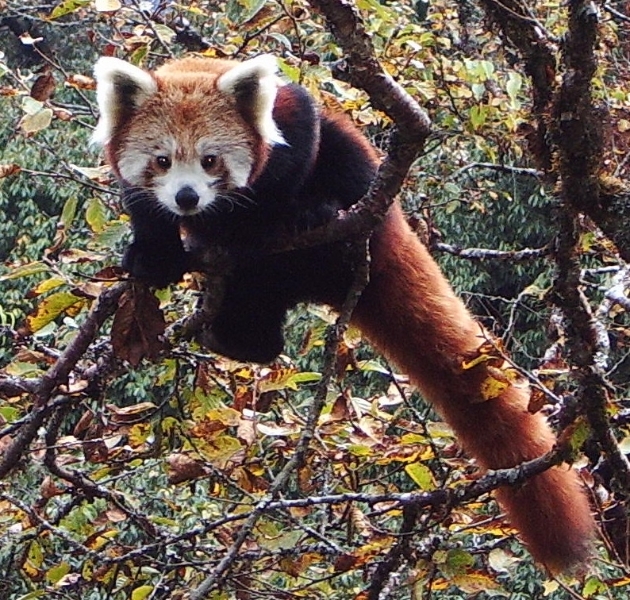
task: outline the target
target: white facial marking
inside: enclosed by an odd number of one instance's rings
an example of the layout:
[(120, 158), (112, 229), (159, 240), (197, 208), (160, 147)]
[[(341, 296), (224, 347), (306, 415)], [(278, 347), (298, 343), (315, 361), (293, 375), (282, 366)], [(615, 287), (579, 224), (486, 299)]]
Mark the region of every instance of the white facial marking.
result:
[[(101, 57), (95, 65), (94, 72), (97, 83), (97, 99), (100, 115), (97, 126), (92, 135), (91, 142), (97, 145), (105, 145), (111, 138), (112, 134), (120, 119), (123, 109), (128, 108), (122, 105), (131, 102), (137, 108), (147, 99), (157, 92), (157, 83), (149, 73), (129, 63), (113, 57)], [(131, 96), (124, 90), (130, 86), (135, 87), (135, 93)]]
[(121, 176), (125, 181), (133, 185), (141, 186), (143, 181), (146, 170), (151, 157), (151, 156), (142, 153), (124, 152), (119, 163), (119, 168)]
[[(175, 214), (183, 216), (190, 216), (201, 213), (212, 204), (216, 197), (215, 184), (219, 182), (219, 177), (208, 175), (197, 161), (193, 163), (178, 161), (174, 161), (171, 167), (162, 175), (154, 178), (154, 191), (159, 202)], [(183, 210), (176, 202), (176, 194), (185, 187), (190, 187), (197, 193), (199, 200), (197, 206), (188, 210)]]
[(237, 188), (246, 187), (253, 167), (253, 159), (251, 153), (246, 149), (235, 148), (231, 151), (224, 154), (223, 159), (230, 176), (230, 181), (231, 187)]
[[(253, 156), (251, 151), (235, 140), (219, 139), (205, 137), (196, 142), (193, 152), (183, 153), (175, 139), (164, 139), (159, 145), (149, 148), (135, 140), (124, 149), (120, 157), (119, 166), (121, 177), (131, 185), (149, 189), (153, 192), (159, 203), (170, 212), (179, 216), (192, 216), (200, 213), (212, 206), (219, 192), (246, 186), (253, 167)], [(195, 207), (183, 208), (177, 203), (177, 195), (183, 188), (192, 188), (200, 199)], [(202, 168), (202, 159), (207, 156), (217, 156), (218, 170)], [(157, 157), (166, 157), (172, 162), (168, 168), (160, 169), (157, 164)], [(187, 160), (174, 158), (182, 154), (187, 154)]]
[(256, 93), (252, 101), (252, 110), (255, 121), (254, 125), (265, 142), (270, 145), (282, 145), (287, 144), (273, 119), (272, 113), (278, 87), (283, 84), (277, 76), (277, 59), (270, 55), (262, 55), (238, 64), (221, 76), (217, 82), (218, 90), (226, 94), (234, 95), (239, 85), (250, 79), (256, 79), (258, 83)]

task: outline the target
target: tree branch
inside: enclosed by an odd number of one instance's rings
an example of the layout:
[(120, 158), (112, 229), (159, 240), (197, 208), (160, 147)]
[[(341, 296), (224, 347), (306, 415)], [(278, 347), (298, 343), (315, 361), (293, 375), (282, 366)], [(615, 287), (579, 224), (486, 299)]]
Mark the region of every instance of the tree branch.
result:
[(564, 218), (560, 219), (556, 255), (558, 268), (552, 298), (562, 311), (566, 323), (567, 347), (572, 364), (576, 366), (575, 377), (579, 384), (581, 401), (595, 438), (613, 466), (618, 487), (626, 492), (630, 487), (630, 464), (618, 446), (608, 420), (607, 409), (611, 389), (605, 378), (607, 347), (603, 347), (598, 324), (580, 288), (579, 246), (581, 228), (575, 211), (581, 211), (591, 215), (601, 215), (599, 173), (601, 168), (602, 146), (601, 120), (593, 106), (591, 83), (597, 65), (594, 53), (597, 31), (597, 14), (592, 3), (584, 0), (575, 0), (570, 3), (569, 28), (563, 57), (565, 69), (561, 86), (554, 101), (555, 133), (558, 149), (561, 196), (565, 210)]
[(520, 250), (503, 251), (499, 250), (483, 248), (461, 248), (457, 246), (441, 242), (437, 242), (432, 246), (437, 250), (459, 257), (474, 260), (495, 260), (497, 261), (524, 262), (547, 256), (551, 249), (547, 246), (540, 248), (527, 248)]
[(4, 478), (17, 464), (36, 436), (38, 431), (51, 411), (49, 404), (51, 398), (57, 388), (68, 381), (68, 377), (90, 345), (95, 340), (101, 326), (116, 310), (120, 298), (128, 286), (128, 282), (121, 282), (102, 292), (95, 304), (80, 327), (78, 332), (52, 367), (38, 379), (34, 380), (11, 378), (10, 387), (5, 378), (0, 378), (0, 390), (10, 392), (21, 389), (32, 394), (33, 404), (30, 417), (19, 430), (14, 440), (4, 452), (0, 464), (0, 479)]

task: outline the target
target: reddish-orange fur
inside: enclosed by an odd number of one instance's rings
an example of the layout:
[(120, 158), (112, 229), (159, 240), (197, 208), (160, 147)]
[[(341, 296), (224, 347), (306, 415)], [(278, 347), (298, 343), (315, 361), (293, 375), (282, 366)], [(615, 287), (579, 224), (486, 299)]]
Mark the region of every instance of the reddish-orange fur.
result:
[[(449, 423), (464, 448), (486, 469), (506, 468), (537, 457), (551, 450), (556, 438), (542, 415), (528, 412), (529, 391), (526, 385), (512, 385), (499, 397), (483, 402), (479, 387), (484, 378), (485, 367), (481, 365), (468, 370), (461, 369), (462, 360), (474, 357), (487, 336), (453, 291), (429, 253), (406, 223), (399, 206), (395, 204), (371, 243), (371, 278), (355, 312), (354, 321), (370, 340), (405, 372)], [(518, 529), (535, 558), (553, 572), (565, 571), (584, 562), (590, 554), (595, 528), (588, 501), (576, 472), (567, 465), (555, 467), (517, 487), (504, 487), (498, 491), (498, 498), (513, 525)]]

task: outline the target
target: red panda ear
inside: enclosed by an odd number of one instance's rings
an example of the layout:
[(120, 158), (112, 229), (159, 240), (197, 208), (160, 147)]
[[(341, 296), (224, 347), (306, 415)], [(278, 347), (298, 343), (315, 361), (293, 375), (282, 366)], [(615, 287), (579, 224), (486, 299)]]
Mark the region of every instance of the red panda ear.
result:
[(96, 128), (92, 136), (92, 143), (105, 146), (109, 142), (115, 129), (120, 125), (126, 115), (140, 107), (143, 102), (157, 92), (157, 84), (154, 78), (147, 72), (129, 63), (113, 57), (101, 57), (96, 63), (94, 71), (97, 84), (97, 100), (100, 113), (100, 117)]
[(277, 61), (272, 55), (262, 55), (238, 64), (217, 79), (217, 87), (220, 92), (234, 97), (238, 108), (248, 121), (252, 123), (262, 138), (264, 142), (270, 145), (286, 143), (281, 133), (274, 122), (272, 114), (278, 86), (282, 85), (276, 75), (277, 69)]

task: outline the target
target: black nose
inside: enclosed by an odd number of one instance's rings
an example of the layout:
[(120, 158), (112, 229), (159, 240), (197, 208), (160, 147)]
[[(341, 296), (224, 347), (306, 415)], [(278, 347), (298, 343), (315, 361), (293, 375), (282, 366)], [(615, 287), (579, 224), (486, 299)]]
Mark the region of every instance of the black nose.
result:
[(189, 186), (185, 186), (176, 193), (175, 199), (177, 204), (181, 209), (186, 210), (190, 210), (196, 207), (199, 201), (199, 197), (193, 188)]

